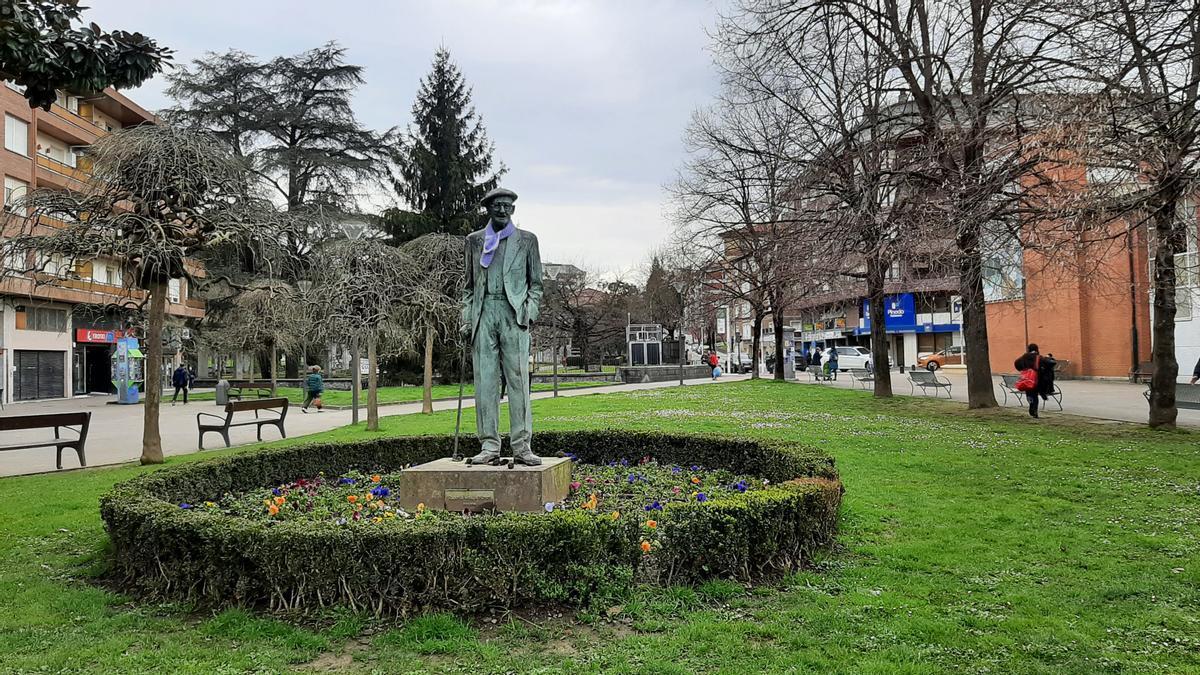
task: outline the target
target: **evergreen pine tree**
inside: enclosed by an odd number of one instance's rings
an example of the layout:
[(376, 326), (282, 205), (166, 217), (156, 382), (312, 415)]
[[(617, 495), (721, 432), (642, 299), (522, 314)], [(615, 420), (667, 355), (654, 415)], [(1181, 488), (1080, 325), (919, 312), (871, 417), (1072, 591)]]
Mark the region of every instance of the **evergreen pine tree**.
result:
[(394, 242), (401, 243), (431, 232), (465, 235), (480, 225), (479, 200), (497, 184), (505, 169), (501, 163), (493, 170), (494, 144), (488, 140), (484, 127), (471, 102), (471, 91), (446, 48), (439, 48), (433, 62), (432, 70), (422, 81), (412, 111), (414, 122), (409, 128), (397, 155), (398, 178), (394, 182), (396, 192), (409, 206), (411, 210), (392, 209), (384, 213), (384, 222)]

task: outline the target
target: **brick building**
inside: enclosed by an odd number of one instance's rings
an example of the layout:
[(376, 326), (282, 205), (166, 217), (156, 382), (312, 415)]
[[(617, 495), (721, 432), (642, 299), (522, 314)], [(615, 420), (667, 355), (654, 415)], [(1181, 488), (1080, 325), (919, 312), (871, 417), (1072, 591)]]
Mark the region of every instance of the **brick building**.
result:
[[(0, 381), (4, 402), (65, 397), (77, 394), (111, 391), (110, 362), (111, 343), (127, 331), (118, 315), (104, 308), (125, 299), (144, 299), (144, 292), (127, 289), (119, 260), (99, 258), (85, 261), (39, 260), (3, 261), (10, 270), (39, 266), (43, 284), (26, 277), (6, 277), (0, 284)], [(61, 92), (49, 111), (31, 108), (15, 85), (0, 86), (0, 110), (4, 119), (0, 168), (4, 181), (4, 208), (8, 217), (21, 217), (20, 197), (28, 190), (38, 188), (79, 190), (90, 177), (90, 161), (80, 152), (104, 135), (127, 126), (157, 122), (157, 117), (113, 89), (87, 96)], [(204, 301), (192, 298), (186, 280), (172, 281), (168, 297), (168, 325), (165, 334), (171, 361), (178, 360), (186, 321), (204, 317)], [(202, 267), (194, 265), (190, 272), (202, 277)], [(55, 227), (48, 219), (40, 225)]]

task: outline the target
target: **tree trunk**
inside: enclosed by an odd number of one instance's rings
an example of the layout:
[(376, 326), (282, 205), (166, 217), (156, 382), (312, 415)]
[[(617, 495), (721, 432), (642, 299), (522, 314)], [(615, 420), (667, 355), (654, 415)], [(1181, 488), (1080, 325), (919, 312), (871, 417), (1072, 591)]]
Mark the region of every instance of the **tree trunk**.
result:
[(751, 368), (752, 379), (760, 379), (760, 364), (759, 357), (762, 327), (762, 312), (756, 309), (753, 314)]
[(378, 406), (378, 390), (376, 340), (373, 336), (368, 339), (368, 360), (369, 364), (368, 383), (367, 420), (367, 431), (379, 431)]
[(1152, 322), (1151, 329), (1151, 356), (1154, 369), (1150, 384), (1149, 412), (1148, 423), (1152, 429), (1172, 429), (1176, 428), (1177, 410), (1175, 396), (1175, 388), (1179, 367), (1175, 357), (1176, 275), (1174, 256), (1183, 249), (1179, 241), (1181, 237), (1175, 222), (1175, 198), (1168, 193), (1169, 205), (1161, 206), (1154, 214), (1155, 236)]
[(146, 341), (146, 362), (144, 368), (144, 384), (145, 390), (143, 444), (140, 460), (141, 464), (160, 464), (164, 462), (159, 423), (160, 404), (162, 393), (162, 335), (165, 312), (167, 287), (167, 283), (157, 283), (149, 289), (151, 294)]
[(300, 369), (294, 353), (285, 353), (284, 357), (285, 361), (285, 374), (288, 379), (295, 379), (300, 377)]
[(277, 395), (277, 372), (278, 360), (277, 341), (272, 338), (270, 350), (270, 367), (269, 371), (270, 377), (270, 384), (271, 396), (274, 397)]
[(352, 339), (351, 358), (352, 363), (349, 372), (351, 380), (352, 404), (352, 424), (357, 424), (359, 421), (359, 407), (361, 387), (361, 379), (359, 371), (360, 356), (359, 339), (357, 336)]
[(963, 332), (966, 349), (965, 359), (967, 375), (968, 405), (971, 409), (994, 408), (998, 406), (994, 393), (994, 387), (991, 375), (990, 358), (986, 320), (986, 307), (983, 289), (983, 267), (979, 241), (980, 227), (977, 222), (960, 225), (957, 237), (960, 279), (960, 289), (963, 305)]
[(889, 363), (889, 354), (886, 327), (885, 288), (885, 268), (882, 261), (874, 256), (869, 256), (867, 268), (867, 288), (871, 329), (871, 360), (874, 370), (874, 396), (880, 398), (891, 398), (893, 394)]
[(433, 410), (432, 399), (432, 385), (433, 363), (434, 339), (434, 327), (427, 323), (425, 333), (424, 368), (422, 414), (432, 414)]
[(783, 334), (784, 319), (782, 310), (776, 309), (773, 313), (773, 326), (775, 333), (775, 358), (774, 379), (781, 381), (785, 379), (784, 349)]

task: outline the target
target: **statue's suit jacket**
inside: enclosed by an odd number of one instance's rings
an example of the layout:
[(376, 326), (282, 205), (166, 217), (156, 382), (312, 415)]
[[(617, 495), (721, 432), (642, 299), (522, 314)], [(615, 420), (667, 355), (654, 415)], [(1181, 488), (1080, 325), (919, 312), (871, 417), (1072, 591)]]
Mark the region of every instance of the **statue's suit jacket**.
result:
[[(537, 238), (533, 233), (518, 228), (507, 239), (503, 263), (503, 279), (505, 294), (515, 313), (517, 324), (527, 329), (537, 318), (543, 293), (542, 268)], [(466, 238), (465, 251), (465, 264), (466, 274), (462, 311), (463, 325), (468, 326), (470, 335), (473, 340), (481, 316), (484, 296), (486, 292), (487, 270), (479, 265), (484, 243), (484, 229), (470, 233)]]

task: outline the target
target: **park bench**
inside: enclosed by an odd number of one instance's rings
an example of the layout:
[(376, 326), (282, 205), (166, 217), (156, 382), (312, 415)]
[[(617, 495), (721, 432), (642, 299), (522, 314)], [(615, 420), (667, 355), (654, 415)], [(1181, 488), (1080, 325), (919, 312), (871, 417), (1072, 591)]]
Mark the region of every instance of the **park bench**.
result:
[[(0, 446), (0, 451), (46, 447), (56, 447), (56, 467), (62, 470), (62, 452), (64, 448), (70, 448), (76, 451), (81, 466), (86, 466), (85, 452), (85, 444), (90, 422), (91, 412), (75, 412), (73, 413), (54, 413), (4, 417), (0, 417), (0, 431), (16, 431), (49, 428), (54, 428), (54, 438), (31, 441), (21, 441)], [(74, 432), (78, 435), (74, 438), (62, 438), (60, 431), (63, 427)]]
[[(1011, 394), (1017, 404), (1027, 401), (1025, 393), (1016, 388), (1016, 383), (1019, 378), (1019, 374), (1002, 374), (1000, 387), (1004, 396), (1004, 405), (1008, 406), (1008, 400)], [(1049, 395), (1047, 399), (1054, 399), (1061, 412), (1063, 410), (1061, 390), (1055, 382), (1053, 390)], [(1044, 409), (1045, 403), (1042, 404)]]
[(919, 387), (922, 391), (923, 395), (928, 395), (928, 391), (932, 389), (936, 398), (939, 391), (943, 389), (947, 391), (948, 398), (951, 398), (951, 390), (952, 386), (949, 380), (939, 376), (936, 372), (924, 370), (914, 370), (909, 373), (911, 393), (915, 394), (915, 389)]
[(848, 369), (848, 373), (852, 379), (864, 389), (867, 389), (874, 385), (875, 379), (873, 371), (865, 369)]
[[(1200, 386), (1182, 383), (1176, 383), (1175, 388), (1175, 398), (1176, 408), (1181, 409), (1187, 409), (1200, 410)], [(1151, 392), (1149, 387), (1142, 393), (1149, 403)]]
[(266, 399), (271, 397), (271, 391), (269, 387), (261, 387), (250, 385), (237, 384), (230, 387), (227, 396), (230, 401), (240, 401), (245, 400), (247, 388), (252, 391), (255, 398), (260, 399)]
[[(286, 436), (284, 423), (289, 405), (288, 399), (281, 397), (246, 401), (232, 401), (226, 404), (224, 417), (208, 413), (198, 413), (197, 418), (199, 437), (199, 448), (203, 449), (203, 437), (206, 432), (217, 432), (221, 434), (228, 448), (230, 445), (229, 431), (231, 427), (256, 426), (258, 441), (262, 440), (261, 430), (264, 425), (276, 425), (284, 439)], [(235, 422), (235, 413), (254, 412), (254, 419), (239, 418)], [(200, 420), (205, 417), (221, 420), (220, 424), (205, 424)], [(259, 411), (270, 414), (260, 419)]]
[(1131, 373), (1131, 379), (1135, 382), (1149, 382), (1154, 375), (1155, 369), (1153, 362), (1150, 361), (1140, 362), (1136, 370)]

